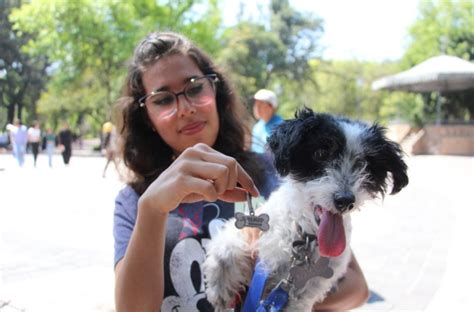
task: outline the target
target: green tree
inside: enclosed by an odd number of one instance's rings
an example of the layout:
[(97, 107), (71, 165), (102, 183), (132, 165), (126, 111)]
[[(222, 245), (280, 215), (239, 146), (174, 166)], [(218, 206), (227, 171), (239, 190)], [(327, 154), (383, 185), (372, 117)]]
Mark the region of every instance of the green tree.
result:
[[(293, 99), (293, 105), (287, 105), (280, 112), (288, 118), (294, 110), (304, 105), (312, 108), (316, 111), (331, 113), (368, 121), (377, 121), (385, 124), (394, 119), (405, 119), (405, 111), (395, 101), (390, 99), (393, 95), (385, 92), (372, 92), (370, 83), (377, 78), (399, 69), (398, 63), (378, 63), (355, 61), (328, 61), (314, 60), (310, 62), (313, 72), (313, 82), (307, 82), (302, 84), (288, 81), (286, 85), (299, 90), (299, 96)], [(408, 95), (402, 95), (404, 100)]]
[(223, 42), (219, 60), (227, 66), (241, 94), (249, 98), (258, 88), (273, 88), (282, 99), (290, 91), (284, 83), (288, 81), (295, 81), (302, 82), (311, 78), (311, 69), (308, 61), (319, 55), (318, 44), (319, 37), (322, 33), (322, 21), (312, 15), (299, 12), (290, 6), (288, 0), (272, 0), (269, 7), (269, 19), (262, 18), (257, 22), (249, 20), (240, 21), (235, 27), (228, 28), (223, 35)]
[(318, 45), (320, 37), (323, 33), (322, 20), (311, 14), (305, 14), (296, 10), (290, 6), (288, 0), (271, 0), (271, 31), (276, 33), (286, 49), (283, 62), (275, 64), (275, 71), (286, 74), (288, 78), (299, 81), (307, 79), (311, 79), (311, 70), (309, 60), (319, 57), (321, 52), (321, 47)]
[[(9, 13), (16, 7), (20, 6), (21, 0), (5, 0), (0, 2), (0, 110), (6, 111), (6, 114), (0, 113), (0, 125), (3, 126), (17, 117), (25, 121), (37, 118), (36, 103), (45, 84), (47, 79), (45, 71), (48, 65), (46, 56), (31, 56), (25, 53), (22, 48), (25, 43), (33, 38), (31, 34), (19, 32), (14, 30), (11, 23), (8, 18)], [(25, 109), (30, 114), (24, 115)]]
[[(85, 115), (97, 128), (101, 121), (111, 118), (113, 104), (119, 95), (122, 82), (126, 71), (125, 67), (127, 59), (133, 54), (133, 48), (146, 33), (156, 30), (171, 30), (181, 32), (193, 39), (206, 49), (213, 50), (218, 46), (214, 35), (221, 20), (217, 14), (215, 1), (200, 3), (191, 0), (171, 1), (138, 0), (132, 1), (104, 0), (100, 1), (88, 0), (62, 1), (58, 0), (33, 0), (13, 12), (11, 16), (17, 31), (35, 33), (35, 39), (28, 42), (26, 49), (30, 55), (46, 55), (52, 62), (51, 72), (52, 80), (40, 101), (40, 112), (59, 118), (68, 118), (73, 125), (83, 121)], [(196, 3), (201, 5), (198, 12)]]
[(270, 78), (274, 72), (276, 67), (283, 63), (286, 50), (276, 34), (265, 30), (264, 26), (247, 22), (243, 22), (234, 28), (229, 28), (224, 34), (224, 47), (219, 55), (220, 59), (220, 63), (223, 63), (231, 74), (239, 89), (243, 95), (249, 95), (255, 92), (256, 90), (267, 86)]
[[(419, 9), (419, 17), (411, 27), (409, 32), (411, 38), (411, 42), (401, 62), (402, 68), (406, 69), (419, 63), (430, 57), (442, 54), (454, 55), (470, 61), (474, 61), (474, 2), (470, 0), (460, 0), (456, 1), (442, 0), (436, 1), (421, 1)], [(465, 91), (442, 94), (444, 98), (443, 105), (443, 118), (449, 120), (449, 119), (456, 120), (474, 119), (474, 93), (472, 89)], [(436, 100), (436, 95), (428, 94), (422, 95), (425, 100), (425, 104), (422, 118), (427, 121), (434, 120)]]

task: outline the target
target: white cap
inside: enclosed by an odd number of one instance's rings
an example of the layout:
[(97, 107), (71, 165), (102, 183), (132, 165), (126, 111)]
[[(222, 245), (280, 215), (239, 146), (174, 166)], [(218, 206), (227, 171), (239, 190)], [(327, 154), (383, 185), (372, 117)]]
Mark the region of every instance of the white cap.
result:
[(266, 89), (261, 89), (254, 95), (254, 99), (266, 102), (272, 105), (275, 109), (278, 107), (278, 103), (276, 95), (274, 92)]

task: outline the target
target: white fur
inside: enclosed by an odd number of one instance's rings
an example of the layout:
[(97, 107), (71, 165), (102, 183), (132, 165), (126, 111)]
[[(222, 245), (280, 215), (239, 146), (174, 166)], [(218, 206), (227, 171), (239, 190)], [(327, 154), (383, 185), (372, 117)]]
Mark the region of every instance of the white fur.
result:
[[(281, 187), (272, 194), (269, 199), (261, 208), (260, 213), (267, 213), (270, 217), (270, 228), (268, 232), (263, 232), (256, 244), (252, 247), (246, 243), (241, 232), (234, 225), (234, 219), (230, 220), (216, 238), (211, 241), (208, 248), (207, 257), (203, 267), (207, 286), (206, 292), (208, 299), (215, 307), (217, 311), (224, 311), (226, 307), (235, 297), (244, 285), (248, 285), (253, 271), (252, 253), (256, 251), (259, 257), (269, 271), (273, 272), (265, 289), (265, 295), (282, 279), (287, 277), (292, 255), (291, 245), (293, 241), (302, 239), (297, 230), (297, 223), (305, 233), (317, 233), (318, 225), (315, 218), (314, 206), (317, 204), (336, 212), (333, 204), (332, 195), (340, 186), (340, 177), (331, 174), (319, 180), (303, 183), (295, 181), (290, 177), (284, 179)], [(302, 290), (290, 291), (290, 299), (285, 311), (310, 311), (314, 303), (322, 301), (328, 292), (345, 273), (350, 259), (350, 242), (351, 228), (350, 215), (346, 213), (344, 217), (346, 240), (346, 248), (340, 256), (330, 259), (330, 266), (335, 274), (329, 279), (319, 277), (311, 279)], [(319, 259), (319, 252), (315, 247), (313, 261)], [(355, 194), (362, 195), (356, 183), (359, 193), (354, 190)], [(367, 196), (356, 196), (358, 200)], [(356, 207), (362, 203), (356, 200)]]

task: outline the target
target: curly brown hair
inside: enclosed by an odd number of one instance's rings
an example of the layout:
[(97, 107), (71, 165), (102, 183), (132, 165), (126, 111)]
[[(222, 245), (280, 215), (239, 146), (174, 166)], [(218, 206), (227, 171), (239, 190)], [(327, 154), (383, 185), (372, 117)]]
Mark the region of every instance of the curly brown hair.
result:
[(186, 38), (179, 34), (168, 32), (153, 32), (146, 37), (136, 48), (128, 69), (128, 73), (123, 90), (123, 96), (118, 100), (117, 105), (119, 118), (118, 123), (120, 131), (120, 155), (126, 166), (132, 173), (126, 180), (138, 194), (142, 194), (151, 183), (165, 170), (173, 163), (173, 151), (153, 128), (150, 120), (144, 109), (140, 108), (138, 100), (146, 94), (142, 80), (144, 71), (161, 59), (167, 56), (177, 54), (189, 56), (197, 65), (204, 75), (211, 74), (216, 74), (219, 80), (216, 86), (216, 100), (219, 119), (219, 132), (213, 148), (226, 155), (234, 157), (246, 170), (252, 177), (258, 187), (263, 181), (263, 169), (258, 163), (256, 155), (244, 149), (244, 137), (249, 130), (243, 122), (243, 115), (246, 111), (243, 105), (238, 101), (237, 97), (228, 80), (220, 70), (203, 51)]

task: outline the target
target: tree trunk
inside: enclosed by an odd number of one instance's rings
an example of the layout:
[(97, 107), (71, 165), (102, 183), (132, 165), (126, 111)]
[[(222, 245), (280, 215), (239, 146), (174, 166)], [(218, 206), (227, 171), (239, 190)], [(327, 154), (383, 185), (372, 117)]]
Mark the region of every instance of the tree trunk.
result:
[(9, 123), (13, 123), (15, 116), (15, 105), (14, 103), (10, 103), (7, 107), (7, 122)]
[(23, 109), (23, 105), (22, 103), (18, 103), (17, 116), (22, 122), (24, 125), (25, 121), (22, 118)]

